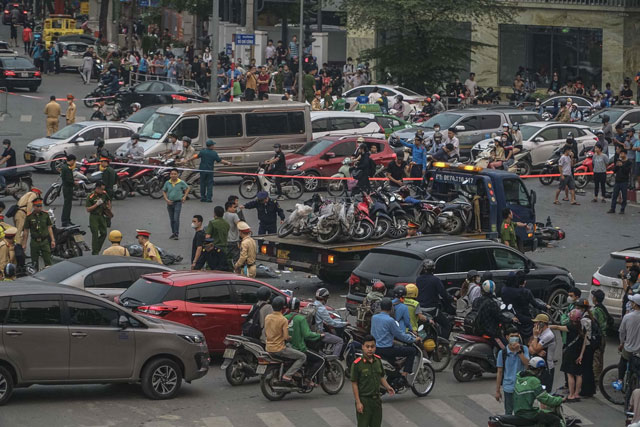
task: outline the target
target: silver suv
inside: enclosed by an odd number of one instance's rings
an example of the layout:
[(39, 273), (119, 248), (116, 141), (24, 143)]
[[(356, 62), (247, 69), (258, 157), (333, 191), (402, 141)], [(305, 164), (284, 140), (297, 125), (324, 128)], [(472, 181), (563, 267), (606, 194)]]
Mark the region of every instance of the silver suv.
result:
[(169, 399), (177, 395), (183, 379), (188, 382), (203, 377), (208, 371), (210, 358), (204, 338), (199, 331), (179, 324), (135, 315), (121, 307), (85, 291), (57, 284), (11, 283), (5, 282), (0, 289), (0, 406), (8, 401), (15, 387), (22, 387), (34, 384), (68, 384), (141, 383), (143, 394), (152, 399)]
[(626, 274), (632, 263), (640, 261), (640, 246), (625, 249), (611, 253), (609, 259), (592, 275), (592, 290), (601, 289), (605, 294), (605, 298), (603, 304), (614, 319), (618, 324), (622, 316), (622, 309), (623, 289), (621, 273)]

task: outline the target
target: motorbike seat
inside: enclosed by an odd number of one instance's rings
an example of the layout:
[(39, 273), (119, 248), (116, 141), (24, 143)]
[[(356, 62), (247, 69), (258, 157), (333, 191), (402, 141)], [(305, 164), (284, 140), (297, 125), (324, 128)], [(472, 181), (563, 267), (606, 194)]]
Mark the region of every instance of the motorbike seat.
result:
[(483, 337), (474, 335), (464, 334), (459, 334), (458, 337), (459, 338), (463, 340), (468, 341), (482, 343), (490, 343), (489, 340), (488, 340)]
[(515, 426), (519, 427), (530, 426), (535, 426), (537, 422), (530, 420), (514, 415), (501, 415), (494, 418), (500, 421), (503, 425), (508, 426)]

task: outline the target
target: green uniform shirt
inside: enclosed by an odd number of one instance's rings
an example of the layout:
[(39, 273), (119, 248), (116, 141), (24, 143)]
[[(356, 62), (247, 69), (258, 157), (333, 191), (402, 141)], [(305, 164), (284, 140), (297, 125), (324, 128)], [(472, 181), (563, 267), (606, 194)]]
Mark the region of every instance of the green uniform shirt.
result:
[(324, 97), (324, 108), (327, 109), (332, 109), (333, 101), (333, 99), (331, 95), (327, 93)]
[(334, 111), (344, 111), (345, 109), (346, 100), (342, 98), (340, 98), (338, 99), (332, 103), (332, 107)]
[(214, 245), (220, 247), (226, 247), (228, 240), (228, 234), (230, 227), (228, 222), (222, 218), (216, 218), (209, 222), (205, 230), (205, 234), (210, 235), (214, 240)]
[(315, 85), (315, 81), (314, 77), (310, 74), (306, 74), (303, 78), (303, 93), (305, 98), (309, 103), (313, 100), (315, 95), (313, 87)]
[(597, 305), (592, 309), (591, 313), (597, 322), (604, 336), (605, 334), (606, 337), (607, 327), (607, 317), (603, 309)]
[(307, 351), (306, 341), (315, 341), (321, 338), (320, 334), (311, 331), (305, 316), (298, 313), (288, 313), (285, 317), (289, 322), (289, 334), (291, 338), (291, 344), (294, 349), (303, 352)]
[(516, 238), (515, 227), (514, 223), (510, 222), (509, 224), (504, 220), (500, 228), (500, 235), (502, 242), (506, 244), (508, 241), (510, 246), (515, 246), (517, 242)]
[(49, 237), (48, 227), (53, 225), (48, 213), (43, 211), (35, 212), (35, 211), (26, 217), (26, 226), (29, 230), (32, 238), (44, 238)]
[(74, 184), (73, 172), (72, 171), (66, 163), (62, 165), (60, 172), (61, 179), (63, 186), (69, 187), (73, 188)]
[(96, 204), (99, 199), (103, 199), (103, 204), (98, 207), (90, 212), (90, 215), (96, 215), (102, 217), (107, 203), (110, 199), (106, 192), (102, 194), (99, 194), (94, 191), (87, 198), (86, 203), (86, 207), (90, 207)]
[(562, 397), (558, 396), (552, 396), (543, 389), (539, 379), (528, 371), (522, 371), (517, 374), (514, 392), (514, 415), (529, 419), (533, 419), (540, 410), (533, 406), (536, 400), (550, 407), (558, 407), (562, 402)]
[(374, 355), (372, 361), (366, 361), (364, 357), (357, 358), (352, 365), (350, 378), (352, 382), (357, 383), (360, 397), (379, 397), (381, 380), (384, 376), (384, 370), (379, 356)]
[(108, 192), (113, 191), (113, 186), (115, 185), (116, 181), (116, 174), (115, 170), (111, 167), (109, 165), (102, 173), (102, 181), (105, 185), (107, 193)]

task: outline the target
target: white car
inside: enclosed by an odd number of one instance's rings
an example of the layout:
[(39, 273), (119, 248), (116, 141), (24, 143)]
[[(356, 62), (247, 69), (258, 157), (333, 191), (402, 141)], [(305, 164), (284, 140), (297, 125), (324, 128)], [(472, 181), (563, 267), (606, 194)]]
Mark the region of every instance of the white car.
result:
[(609, 259), (592, 275), (591, 290), (600, 289), (605, 293), (605, 298), (603, 304), (618, 324), (622, 317), (622, 303), (624, 292), (622, 283), (622, 279), (619, 275), (621, 271), (626, 270), (626, 263), (640, 260), (640, 247), (636, 246), (612, 252), (611, 251)]
[[(557, 148), (564, 144), (570, 133), (576, 140), (578, 144), (578, 151), (581, 152), (585, 145), (592, 146), (597, 142), (597, 138), (591, 131), (588, 126), (578, 124), (545, 121), (531, 122), (521, 125), (520, 128), (523, 138), (523, 148), (530, 151), (531, 155), (532, 168), (541, 168)], [(471, 151), (472, 158), (476, 158), (480, 152), (484, 151), (494, 139), (490, 138), (481, 141), (474, 145)]]
[(390, 104), (393, 102), (393, 98), (399, 95), (403, 95), (403, 100), (411, 104), (423, 104), (426, 100), (427, 96), (419, 94), (411, 90), (399, 86), (383, 85), (363, 85), (352, 89), (344, 93), (343, 96), (346, 102), (352, 105), (355, 101), (357, 96), (359, 96), (361, 90), (365, 90), (365, 95), (368, 96), (372, 92), (374, 88), (378, 88), (378, 93), (382, 94), (386, 94)]
[(363, 135), (385, 134), (384, 128), (378, 124), (374, 115), (369, 113), (332, 111), (312, 111), (310, 114), (313, 136), (314, 139), (324, 136), (340, 136)]
[[(83, 56), (90, 46), (86, 43), (78, 42), (60, 42), (63, 54), (60, 58), (60, 68), (65, 69), (77, 70), (81, 68), (83, 64)], [(93, 50), (96, 50), (95, 45)]]

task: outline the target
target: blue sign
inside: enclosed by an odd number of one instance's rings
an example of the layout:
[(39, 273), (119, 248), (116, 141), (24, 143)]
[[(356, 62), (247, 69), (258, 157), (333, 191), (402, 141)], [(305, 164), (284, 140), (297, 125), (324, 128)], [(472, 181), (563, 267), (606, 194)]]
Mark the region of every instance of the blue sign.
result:
[(227, 56), (231, 56), (232, 54), (232, 45), (231, 43), (227, 43), (226, 46), (226, 54)]
[(235, 43), (238, 45), (255, 45), (255, 34), (235, 34)]

